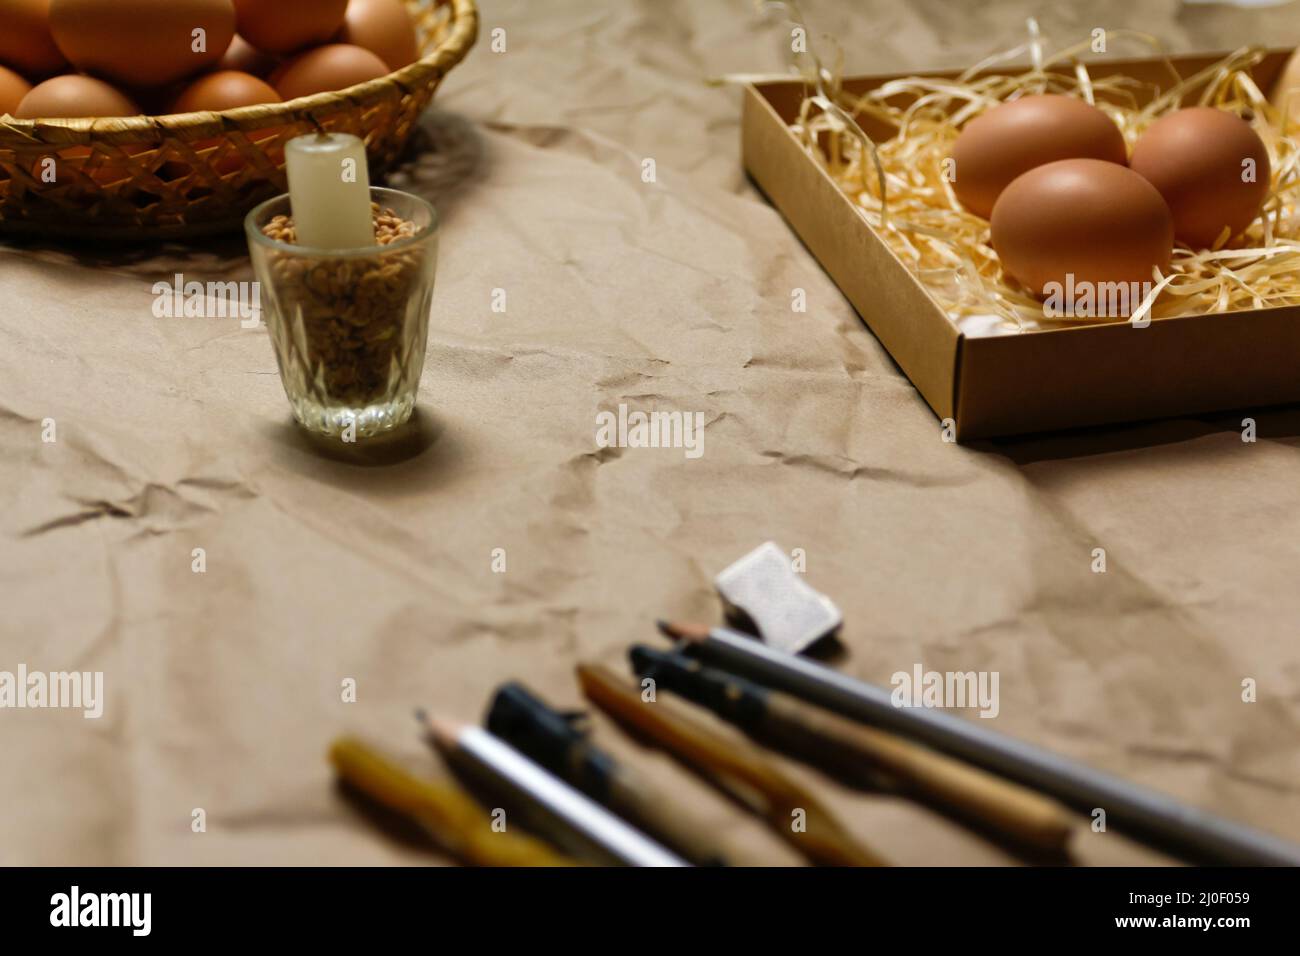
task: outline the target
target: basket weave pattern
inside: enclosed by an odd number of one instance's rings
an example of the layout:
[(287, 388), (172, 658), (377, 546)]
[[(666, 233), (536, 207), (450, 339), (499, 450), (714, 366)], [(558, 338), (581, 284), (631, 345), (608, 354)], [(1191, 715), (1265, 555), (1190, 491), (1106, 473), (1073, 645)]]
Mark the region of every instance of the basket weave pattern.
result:
[(388, 167), (403, 150), (443, 77), (464, 57), (477, 38), (478, 18), (474, 0), (404, 0), (416, 17), (423, 58), (393, 74), (339, 91), (227, 111), (104, 119), (0, 120), (0, 232), (94, 238), (155, 239), (238, 231), (246, 212), (265, 199), (286, 191), (283, 147), (290, 138), (319, 129), (356, 134), (365, 141), (372, 173)]

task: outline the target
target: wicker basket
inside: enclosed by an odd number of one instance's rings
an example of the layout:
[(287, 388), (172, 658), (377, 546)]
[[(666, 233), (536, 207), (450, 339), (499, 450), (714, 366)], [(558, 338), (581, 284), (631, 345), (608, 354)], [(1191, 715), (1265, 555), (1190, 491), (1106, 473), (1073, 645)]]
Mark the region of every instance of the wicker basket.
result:
[[(225, 111), (107, 119), (45, 120), (0, 119), (0, 232), (86, 238), (153, 239), (204, 235), (238, 230), (247, 211), (264, 200), (285, 191), (284, 146), (288, 139), (316, 129), (354, 133), (365, 140), (372, 172), (382, 171), (400, 155), (443, 77), (465, 56), (477, 37), (478, 17), (474, 0), (404, 0), (416, 16), (424, 58), (394, 73), (336, 92), (318, 94), (286, 102)], [(51, 167), (56, 181), (45, 182)]]

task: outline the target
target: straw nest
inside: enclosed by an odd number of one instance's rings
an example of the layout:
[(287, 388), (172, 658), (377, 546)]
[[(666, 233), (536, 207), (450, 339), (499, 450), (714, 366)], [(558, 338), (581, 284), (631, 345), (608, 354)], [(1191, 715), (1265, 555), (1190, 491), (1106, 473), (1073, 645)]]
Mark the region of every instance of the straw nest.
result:
[[(403, 150), (442, 79), (467, 53), (477, 38), (478, 16), (474, 0), (404, 0), (415, 15), (423, 58), (395, 73), (339, 91), (226, 111), (103, 119), (0, 120), (0, 233), (115, 239), (152, 239), (204, 235), (238, 230), (247, 211), (264, 200), (285, 191), (284, 146), (290, 138), (319, 129), (356, 134), (365, 141), (372, 172), (387, 168)], [(52, 157), (56, 174), (52, 183), (44, 174)]]
[[(1031, 20), (1029, 41), (985, 60), (956, 77), (922, 76), (899, 78), (856, 97), (843, 89), (841, 63), (827, 67), (812, 53), (800, 64), (809, 88), (792, 128), (808, 152), (856, 202), (864, 218), (958, 324), (970, 319), (1005, 332), (1098, 320), (1047, 318), (1040, 301), (1004, 276), (989, 237), (989, 224), (961, 207), (943, 170), (965, 120), (1023, 94), (1048, 92), (1077, 96), (1103, 110), (1118, 126), (1130, 147), (1153, 121), (1184, 105), (1201, 104), (1233, 112), (1247, 119), (1265, 144), (1271, 166), (1270, 192), (1258, 217), (1239, 238), (1220, 237), (1212, 249), (1192, 249), (1178, 242), (1168, 274), (1153, 273), (1153, 288), (1128, 319), (1232, 312), (1300, 305), (1300, 140), (1294, 122), (1270, 104), (1251, 74), (1267, 52), (1255, 46), (1236, 51), (1189, 77), (1181, 77), (1153, 38), (1127, 31), (1108, 31), (1107, 39), (1137, 39), (1166, 63), (1170, 81), (1154, 91), (1126, 77), (1095, 78), (1079, 55), (1089, 50), (1089, 40), (1050, 54)], [(1029, 53), (1031, 67), (1006, 74), (995, 68)], [(893, 136), (871, 139), (858, 121), (893, 130)], [(793, 22), (799, 23), (797, 5), (787, 3)]]

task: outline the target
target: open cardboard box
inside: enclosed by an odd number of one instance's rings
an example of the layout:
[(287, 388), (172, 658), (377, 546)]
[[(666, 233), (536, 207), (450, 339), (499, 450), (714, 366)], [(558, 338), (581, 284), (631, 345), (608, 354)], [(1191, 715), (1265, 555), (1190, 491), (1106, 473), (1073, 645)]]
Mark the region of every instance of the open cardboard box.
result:
[[(743, 153), (746, 169), (812, 251), (941, 420), (953, 419), (958, 440), (1300, 401), (1300, 306), (1150, 320), (1145, 327), (1124, 320), (985, 336), (965, 335), (925, 288), (860, 215), (854, 202), (802, 148), (789, 129), (806, 90), (802, 79), (747, 85), (743, 113)], [(1148, 84), (1168, 86), (1171, 80), (1163, 60), (1148, 58), (1088, 63), (1094, 77), (1127, 74)], [(1259, 87), (1267, 93), (1292, 52), (1273, 49), (1251, 73)], [(1174, 66), (1185, 78), (1221, 59), (1223, 55), (1171, 56)], [(847, 79), (846, 90), (861, 94), (905, 73)], [(881, 140), (893, 135), (892, 127), (863, 123), (867, 135)], [(955, 77), (959, 70), (922, 75)]]

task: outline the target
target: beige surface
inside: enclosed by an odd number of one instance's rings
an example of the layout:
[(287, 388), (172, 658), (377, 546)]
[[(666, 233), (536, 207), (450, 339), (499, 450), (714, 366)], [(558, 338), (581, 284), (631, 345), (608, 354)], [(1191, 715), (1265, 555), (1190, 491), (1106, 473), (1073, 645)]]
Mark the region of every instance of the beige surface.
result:
[[(243, 331), (233, 319), (154, 319), (151, 285), (183, 268), (188, 279), (250, 278), (239, 240), (195, 250), (0, 246), (0, 601), (0, 670), (104, 670), (109, 700), (99, 722), (65, 711), (0, 711), (0, 863), (414, 863), (436, 860), (379, 832), (334, 793), (323, 753), (340, 731), (373, 734), (432, 770), (413, 734), (413, 705), (476, 720), (498, 681), (520, 677), (558, 704), (578, 704), (571, 668), (580, 657), (616, 664), (660, 615), (716, 619), (712, 574), (763, 539), (807, 550), (808, 582), (836, 598), (846, 614), (847, 671), (879, 682), (910, 667), (1001, 672), (1001, 713), (992, 726), (1300, 840), (1300, 543), (1300, 411), (1257, 411), (1259, 442), (1239, 440), (1241, 413), (963, 447), (943, 443), (934, 417), (809, 255), (738, 169), (738, 93), (703, 86), (704, 73), (782, 69), (781, 31), (743, 2), (483, 2), (483, 41), (446, 83), (428, 127), (439, 152), (420, 159), (404, 184), (437, 200), (446, 220), (415, 454), (388, 465), (336, 461), (306, 443), (291, 424), (265, 330)], [(1016, 40), (1031, 4), (839, 4), (807, 3), (809, 19), (845, 40), (850, 70), (961, 65)], [(1258, 12), (1126, 2), (1073, 5), (1041, 16), (1054, 37), (1123, 25), (1159, 33), (1177, 50), (1300, 40), (1300, 9)], [(990, 844), (907, 804), (840, 789), (808, 771), (859, 835), (898, 863), (980, 863), (1010, 859)], [(705, 413), (704, 457), (687, 461), (680, 450), (597, 450), (595, 413), (618, 406)], [(701, 813), (786, 860), (785, 849), (688, 776), (599, 723), (601, 740), (696, 801)], [(1112, 834), (1082, 836), (1088, 862), (1153, 860)], [(1242, 678), (1258, 680), (1259, 703), (1240, 702)], [(1090, 573), (1095, 547), (1108, 550), (1108, 573)], [(806, 289), (808, 313), (790, 313), (793, 288)], [(508, 53), (486, 47), (495, 27), (506, 29)], [(343, 679), (358, 681), (357, 703), (340, 702)], [(656, 159), (658, 183), (640, 181), (644, 157)], [(507, 573), (491, 573), (492, 549), (506, 549)], [(491, 312), (492, 289), (507, 290), (507, 313)], [(58, 442), (40, 442), (43, 419), (56, 419)], [(191, 811), (207, 811), (207, 833), (190, 832)], [(191, 573), (192, 549), (202, 547), (208, 571)]]

